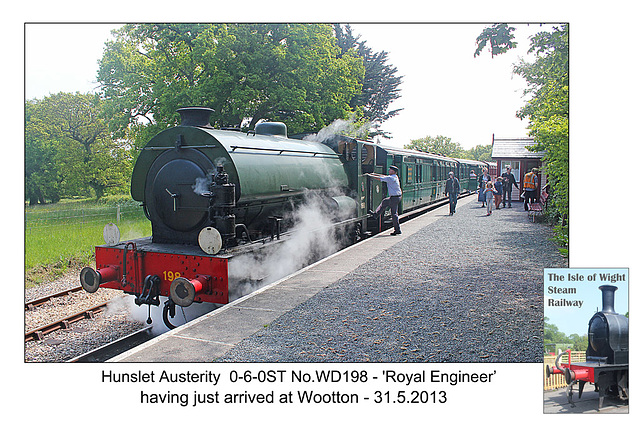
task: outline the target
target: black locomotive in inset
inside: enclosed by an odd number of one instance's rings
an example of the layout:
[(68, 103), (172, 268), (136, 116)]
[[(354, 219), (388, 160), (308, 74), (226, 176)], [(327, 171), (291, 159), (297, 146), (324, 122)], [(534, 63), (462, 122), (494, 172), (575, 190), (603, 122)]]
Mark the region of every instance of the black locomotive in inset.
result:
[(586, 354), (586, 362), (572, 363), (569, 352), (569, 363), (559, 363), (560, 359), (566, 352), (559, 354), (557, 358), (555, 367), (547, 366), (547, 376), (554, 374), (563, 374), (568, 385), (567, 395), (572, 406), (572, 386), (578, 382), (580, 399), (586, 382), (593, 383), (599, 394), (598, 411), (602, 406), (605, 397), (616, 397), (624, 401), (628, 400), (629, 325), (628, 318), (615, 312), (614, 307), (614, 294), (618, 287), (610, 285), (603, 285), (599, 287), (602, 293), (603, 309), (592, 316), (589, 322), (588, 335), (589, 344)]

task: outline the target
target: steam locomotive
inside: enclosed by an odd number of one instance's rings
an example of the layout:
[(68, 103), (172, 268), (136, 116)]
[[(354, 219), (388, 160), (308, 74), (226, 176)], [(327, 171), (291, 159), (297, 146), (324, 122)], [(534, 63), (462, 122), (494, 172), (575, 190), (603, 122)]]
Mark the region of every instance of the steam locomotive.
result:
[[(614, 312), (614, 294), (618, 287), (610, 285), (603, 285), (599, 287), (602, 293), (603, 308), (590, 319), (588, 329), (588, 338), (589, 344), (586, 354), (586, 362), (571, 363), (570, 350), (557, 355), (554, 368), (547, 365), (546, 370), (547, 377), (556, 374), (564, 375), (567, 385), (567, 394), (570, 405), (574, 406), (572, 398), (574, 385), (578, 382), (579, 390), (579, 398), (581, 398), (585, 384), (590, 383), (594, 384), (599, 394), (598, 411), (602, 408), (605, 397), (615, 397), (624, 401), (628, 401), (629, 353), (629, 325), (628, 318)], [(568, 363), (559, 363), (565, 353), (569, 354)]]
[(403, 193), (399, 212), (405, 216), (443, 199), (448, 171), (454, 171), (464, 191), (476, 190), (476, 181), (472, 177), (488, 164), (384, 146), (343, 136), (333, 135), (320, 141), (288, 136), (285, 124), (277, 122), (260, 123), (249, 133), (233, 129), (214, 129), (209, 123), (211, 109), (200, 107), (180, 108), (181, 124), (163, 131), (149, 141), (138, 157), (131, 177), (131, 194), (141, 205), (152, 226), (152, 237), (121, 242), (118, 229), (111, 223), (104, 228), (105, 244), (95, 248), (96, 269), (85, 267), (80, 274), (80, 281), (86, 292), (94, 292), (100, 287), (118, 289), (135, 296), (135, 304), (160, 305), (160, 296), (168, 297), (163, 308), (163, 320), (171, 329), (176, 306), (186, 307), (201, 302), (225, 304), (229, 302), (228, 262), (233, 256), (285, 240), (295, 226), (295, 209), (310, 199), (316, 200), (319, 209), (348, 239), (357, 240), (382, 230), (389, 217), (375, 218), (370, 214), (385, 196), (386, 185), (367, 176), (369, 172), (385, 173), (392, 164), (398, 167)]

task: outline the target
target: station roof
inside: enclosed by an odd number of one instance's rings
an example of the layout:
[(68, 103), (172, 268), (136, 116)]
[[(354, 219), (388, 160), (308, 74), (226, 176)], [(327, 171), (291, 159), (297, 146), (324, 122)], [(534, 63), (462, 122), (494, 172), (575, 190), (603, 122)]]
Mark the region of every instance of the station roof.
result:
[(492, 150), (492, 158), (534, 158), (538, 159), (543, 157), (545, 153), (544, 151), (538, 152), (529, 151), (526, 147), (534, 145), (534, 139), (529, 137), (530, 138), (494, 138)]

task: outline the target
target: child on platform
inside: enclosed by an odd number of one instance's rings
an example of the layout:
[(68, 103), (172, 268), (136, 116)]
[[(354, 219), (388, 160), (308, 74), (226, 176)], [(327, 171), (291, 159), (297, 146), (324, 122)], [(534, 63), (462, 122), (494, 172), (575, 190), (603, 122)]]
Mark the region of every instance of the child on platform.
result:
[(487, 212), (487, 216), (491, 215), (493, 207), (493, 203), (494, 195), (496, 191), (492, 182), (488, 181), (486, 184), (485, 192), (486, 196)]

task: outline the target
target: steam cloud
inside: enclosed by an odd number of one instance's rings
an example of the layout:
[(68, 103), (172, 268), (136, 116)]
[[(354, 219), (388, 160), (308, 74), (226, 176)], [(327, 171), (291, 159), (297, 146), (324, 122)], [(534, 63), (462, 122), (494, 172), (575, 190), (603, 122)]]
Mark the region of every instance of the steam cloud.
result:
[[(335, 212), (327, 212), (325, 201), (328, 196), (338, 196), (343, 194), (339, 188), (340, 182), (326, 163), (319, 162), (313, 172), (326, 184), (324, 199), (312, 193), (308, 193), (304, 203), (295, 210), (291, 216), (295, 226), (290, 237), (284, 242), (275, 246), (272, 251), (264, 255), (246, 254), (233, 258), (229, 263), (229, 274), (230, 298), (234, 299), (247, 294), (265, 285), (280, 279), (310, 264), (335, 252), (341, 247), (341, 243), (335, 233), (335, 227), (332, 226)], [(358, 137), (364, 135), (371, 125), (366, 123), (360, 125), (355, 123), (355, 117), (348, 120), (338, 119), (315, 134), (305, 137), (304, 141), (321, 142), (335, 134), (343, 134)]]
[(356, 121), (355, 116), (352, 115), (348, 120), (338, 119), (333, 122), (329, 125), (323, 128), (316, 134), (312, 134), (304, 138), (304, 140), (317, 142), (321, 142), (335, 134), (340, 134), (350, 136), (356, 138), (363, 138), (366, 134), (370, 127), (370, 123), (368, 122), (361, 124), (357, 124)]
[(194, 185), (192, 185), (192, 188), (195, 194), (201, 195), (204, 193), (209, 191), (209, 188), (210, 182), (209, 178), (203, 177), (199, 177), (201, 178), (196, 178), (196, 181)]
[[(134, 301), (135, 297), (131, 295), (124, 295), (121, 299), (114, 300), (108, 304), (107, 314), (127, 313), (128, 318), (146, 325), (146, 323), (149, 313), (149, 305), (137, 306)], [(219, 304), (201, 303), (195, 303), (188, 307), (184, 307), (176, 306), (176, 313), (175, 317), (169, 319), (174, 326), (179, 326), (197, 318), (211, 311), (220, 306)], [(168, 298), (160, 296), (160, 306), (150, 306), (151, 310), (152, 328), (151, 333), (155, 336), (166, 332), (169, 330), (164, 323), (162, 316), (163, 307)]]
[[(201, 195), (209, 191), (209, 187), (211, 183), (211, 177), (216, 171), (209, 170), (206, 177), (196, 178), (195, 182), (191, 187), (195, 194)], [(218, 157), (213, 162), (216, 167), (223, 166), (228, 162), (228, 159), (224, 157)]]
[(336, 237), (332, 225), (331, 216), (326, 213), (325, 206), (320, 197), (310, 196), (305, 203), (293, 212), (292, 216), (295, 226), (289, 238), (285, 241), (274, 246), (272, 250), (264, 255), (246, 254), (233, 258), (229, 263), (229, 277), (231, 298), (235, 299), (265, 285), (286, 276), (315, 261), (336, 252), (340, 246), (340, 242)]

